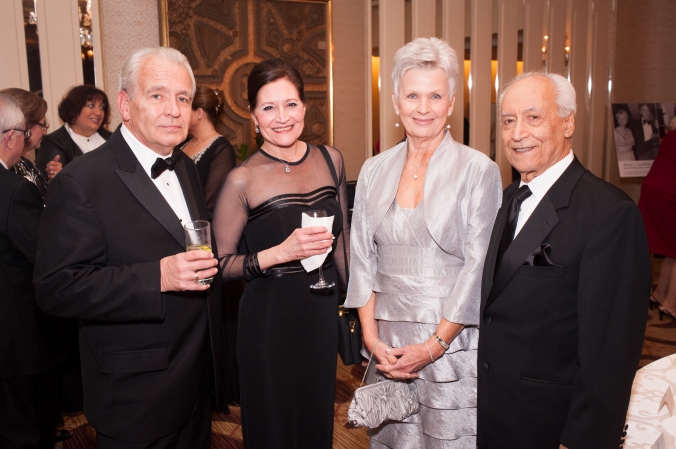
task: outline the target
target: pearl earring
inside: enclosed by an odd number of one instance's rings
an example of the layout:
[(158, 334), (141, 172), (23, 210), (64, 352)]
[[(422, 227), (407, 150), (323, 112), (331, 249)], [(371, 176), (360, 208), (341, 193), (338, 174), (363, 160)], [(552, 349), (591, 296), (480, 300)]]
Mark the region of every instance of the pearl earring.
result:
[[(450, 123), (449, 122), (446, 126), (447, 129), (450, 129), (451, 127)], [(450, 121), (450, 115), (449, 113), (448, 118)]]
[(258, 126), (255, 126), (255, 133), (257, 134), (259, 133), (259, 129)]
[(399, 117), (399, 113), (396, 113), (397, 117), (396, 124), (395, 122), (395, 127), (399, 128), (398, 127), (400, 126), (398, 122)]

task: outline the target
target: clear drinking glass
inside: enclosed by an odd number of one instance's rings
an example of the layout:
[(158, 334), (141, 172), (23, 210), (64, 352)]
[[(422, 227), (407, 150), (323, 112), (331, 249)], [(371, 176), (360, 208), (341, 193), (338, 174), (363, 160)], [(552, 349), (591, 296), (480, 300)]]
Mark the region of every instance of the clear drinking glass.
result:
[[(317, 283), (310, 285), (310, 289), (324, 289), (334, 287), (335, 283), (326, 281), (323, 275), (322, 267), (320, 264), (319, 269), (319, 279)], [(314, 218), (327, 217), (326, 211), (322, 210), (313, 210), (304, 212), (307, 215)]]
[[(186, 248), (186, 251), (199, 250), (212, 251), (210, 223), (205, 220), (198, 220), (185, 223), (184, 228)], [(213, 280), (213, 276), (206, 278), (196, 278), (195, 281), (203, 285), (210, 284)]]

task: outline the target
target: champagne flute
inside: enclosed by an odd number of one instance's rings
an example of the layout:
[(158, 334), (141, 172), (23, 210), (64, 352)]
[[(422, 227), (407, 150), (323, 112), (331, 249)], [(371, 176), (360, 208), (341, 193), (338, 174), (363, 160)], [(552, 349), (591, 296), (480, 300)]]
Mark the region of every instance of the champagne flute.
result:
[[(199, 250), (212, 251), (211, 242), (211, 236), (210, 223), (205, 220), (198, 220), (185, 223), (184, 227), (185, 235), (186, 251)], [(196, 273), (195, 282), (204, 285), (210, 284), (213, 280), (213, 276), (206, 278), (199, 278)]]
[[(326, 289), (335, 286), (335, 282), (327, 282), (323, 275), (322, 267), (320, 264), (319, 269), (319, 279), (317, 283), (310, 285), (310, 289)], [(316, 218), (327, 217), (326, 211), (322, 210), (310, 210), (310, 211), (303, 212), (310, 217)]]

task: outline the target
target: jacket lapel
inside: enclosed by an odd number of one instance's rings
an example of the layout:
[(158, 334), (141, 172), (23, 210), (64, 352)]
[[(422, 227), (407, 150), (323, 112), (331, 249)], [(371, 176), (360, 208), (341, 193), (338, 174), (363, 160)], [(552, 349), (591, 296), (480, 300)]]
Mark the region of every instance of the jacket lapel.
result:
[[(511, 280), (530, 254), (542, 243), (560, 221), (557, 210), (568, 206), (574, 188), (582, 174), (586, 171), (576, 156), (573, 161), (545, 195), (505, 253), (500, 264), (497, 268), (492, 284), (484, 291), (489, 291), (484, 310), (490, 305)], [(490, 276), (491, 272), (487, 269), (494, 267), (499, 243), (506, 221), (505, 201), (498, 215), (492, 236), (485, 265), (489, 265), (489, 257), (491, 257), (491, 267), (487, 267), (484, 274)]]
[(374, 212), (370, 216), (370, 224), (369, 235), (373, 236), (382, 220), (394, 201), (398, 187), (400, 178), (406, 161), (407, 144), (404, 142), (387, 151), (383, 156), (389, 158), (378, 166), (370, 177), (371, 183), (377, 183), (370, 186), (371, 197), (369, 201), (369, 209)]
[[(485, 301), (491, 291), (494, 281), (495, 267), (499, 245), (505, 225), (507, 221), (507, 208), (505, 207), (511, 199), (511, 197), (516, 191), (513, 184), (508, 186), (504, 193), (503, 203), (497, 214), (495, 223), (491, 235), (484, 265), (482, 284), (482, 304), (485, 304)], [(515, 184), (518, 186), (518, 182)]]
[(202, 199), (201, 190), (197, 177), (190, 176), (190, 168), (195, 171), (193, 167), (188, 167), (189, 164), (194, 164), (189, 159), (187, 155), (181, 154), (174, 169), (182, 189), (187, 206), (192, 220), (207, 219), (206, 207)]
[(175, 239), (181, 247), (185, 246), (184, 232), (179, 219), (145, 171), (122, 136), (119, 129), (110, 138), (111, 146), (118, 160), (121, 169), (115, 170), (117, 175), (141, 204)]

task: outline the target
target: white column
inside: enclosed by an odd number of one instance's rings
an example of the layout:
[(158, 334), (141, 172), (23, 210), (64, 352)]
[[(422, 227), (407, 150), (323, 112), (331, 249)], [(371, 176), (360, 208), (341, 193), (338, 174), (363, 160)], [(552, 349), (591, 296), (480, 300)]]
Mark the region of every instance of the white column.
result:
[(23, 24), (23, 12), (21, 0), (0, 0), (0, 9), (2, 13), (0, 17), (0, 61), (2, 61), (2, 68), (0, 71), (0, 89), (12, 87), (18, 87), (29, 91), (29, 83), (25, 36), (25, 32)]
[(57, 128), (61, 123), (58, 117), (57, 106), (66, 92), (72, 87), (83, 83), (83, 74), (79, 33), (79, 24), (77, 4), (77, 0), (39, 0), (38, 4), (38, 29), (43, 92), (43, 96), (49, 107), (47, 115), (48, 121), (53, 128)]
[(592, 4), (592, 12), (590, 28), (590, 41), (592, 46), (590, 55), (591, 65), (590, 77), (591, 81), (591, 89), (589, 95), (589, 114), (588, 119), (589, 127), (587, 135), (587, 151), (586, 158), (583, 162), (586, 168), (599, 177), (604, 177), (604, 152), (606, 145), (606, 127), (608, 115), (607, 111), (608, 103), (609, 58), (610, 48), (614, 43), (609, 41), (609, 32), (612, 24), (616, 19), (613, 9), (612, 0), (594, 0)]
[(403, 127), (394, 127), (397, 119), (392, 99), (393, 89), (391, 79), (391, 75), (394, 53), (405, 44), (404, 35), (405, 9), (404, 0), (387, 0), (379, 2), (379, 38), (380, 72), (380, 150), (384, 151), (396, 145), (404, 136)]
[(98, 0), (94, 0), (92, 3), (91, 13), (92, 17), (92, 43), (94, 54), (94, 60), (95, 82), (96, 87), (101, 90), (105, 90), (103, 67), (103, 58), (101, 40), (101, 26), (99, 10), (99, 4)]
[[(435, 37), (435, 32), (436, 3), (435, 0), (412, 0), (412, 40), (421, 37)], [(380, 2), (381, 6), (387, 0)]]
[(492, 0), (471, 0), (471, 48), (470, 52), (471, 66), (472, 88), (470, 92), (470, 146), (490, 156), (491, 110), (491, 92), (494, 88), (491, 77), (492, 31)]
[(465, 0), (442, 0), (441, 6), (442, 24), (442, 38), (456, 51), (459, 67), (459, 71), (456, 88), (454, 109), (450, 119), (451, 129), (451, 133), (455, 141), (462, 143), (464, 135), (464, 70), (465, 36)]
[[(517, 75), (518, 40), (518, 0), (498, 0), (498, 52), (497, 56), (498, 60), (497, 72), (498, 78), (498, 96), (504, 85)], [(503, 187), (505, 187), (511, 183), (512, 177), (512, 168), (504, 153), (501, 141), (501, 126), (500, 111), (496, 110), (496, 162), (499, 166)]]
[(547, 71), (555, 73), (565, 75), (565, 60), (566, 30), (567, 0), (549, 0), (548, 5), (548, 60)]
[(587, 95), (589, 74), (588, 49), (591, 45), (591, 41), (588, 41), (588, 28), (590, 12), (590, 4), (588, 0), (572, 0), (571, 10), (570, 37), (569, 78), (576, 91), (577, 101), (577, 112), (575, 118), (575, 130), (571, 144), (574, 152), (581, 161), (586, 161), (586, 141), (585, 137), (587, 130)]
[(544, 0), (523, 0), (523, 70), (524, 72), (542, 69), (542, 45), (544, 17)]

